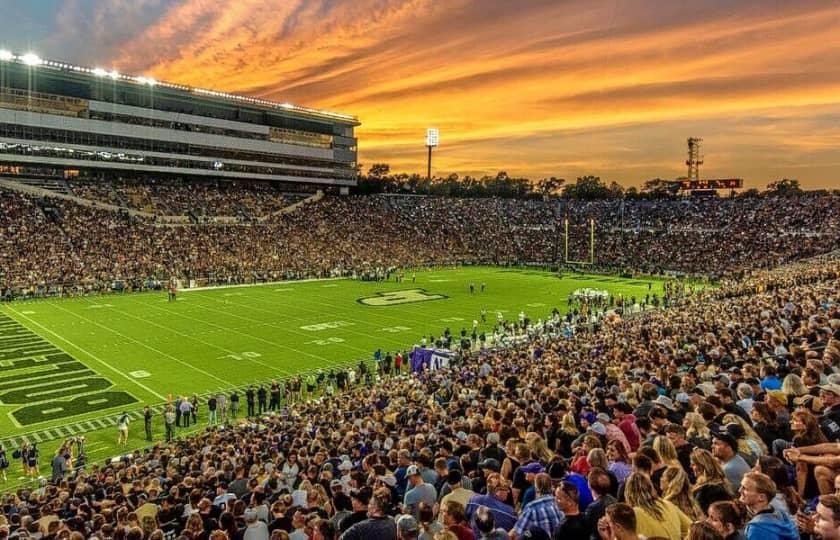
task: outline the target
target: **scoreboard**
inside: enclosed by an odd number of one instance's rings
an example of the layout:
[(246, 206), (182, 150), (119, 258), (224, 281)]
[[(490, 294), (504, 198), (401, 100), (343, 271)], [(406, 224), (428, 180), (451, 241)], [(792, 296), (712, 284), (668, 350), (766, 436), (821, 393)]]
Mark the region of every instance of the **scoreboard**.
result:
[(693, 180), (683, 180), (679, 182), (680, 189), (686, 191), (706, 190), (729, 189), (737, 189), (743, 187), (743, 180), (739, 178), (731, 178), (729, 179), (715, 179)]

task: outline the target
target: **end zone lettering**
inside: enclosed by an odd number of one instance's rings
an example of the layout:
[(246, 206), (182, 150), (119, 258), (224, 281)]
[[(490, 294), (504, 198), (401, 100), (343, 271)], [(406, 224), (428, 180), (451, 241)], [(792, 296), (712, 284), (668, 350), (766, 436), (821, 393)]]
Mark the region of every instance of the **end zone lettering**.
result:
[(111, 381), (101, 376), (73, 357), (57, 348), (10, 317), (0, 313), (0, 404), (18, 406), (10, 414), (19, 425), (26, 426), (47, 421), (52, 421), (128, 405), (138, 401), (125, 391), (109, 390), (114, 385)]

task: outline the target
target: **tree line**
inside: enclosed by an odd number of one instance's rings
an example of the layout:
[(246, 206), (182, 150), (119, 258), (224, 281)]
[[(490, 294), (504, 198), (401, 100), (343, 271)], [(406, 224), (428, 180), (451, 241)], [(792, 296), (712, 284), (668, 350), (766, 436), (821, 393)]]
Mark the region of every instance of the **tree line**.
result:
[[(608, 183), (597, 176), (589, 175), (579, 177), (572, 181), (552, 176), (534, 181), (528, 178), (511, 176), (503, 170), (494, 176), (486, 175), (478, 178), (467, 175), (462, 177), (455, 173), (442, 177), (428, 178), (419, 174), (392, 174), (388, 164), (377, 163), (370, 166), (366, 175), (360, 171), (357, 185), (352, 192), (359, 194), (385, 193), (427, 195), (466, 198), (486, 198), (491, 197), (528, 199), (561, 198), (583, 200), (633, 199), (652, 200), (675, 198), (679, 197), (679, 181), (683, 179), (669, 180), (657, 178), (646, 181), (640, 189), (634, 186), (626, 188), (614, 181)], [(752, 188), (733, 195), (739, 197), (784, 196), (800, 196), (805, 194), (798, 180), (785, 178), (771, 182), (762, 190)], [(815, 193), (827, 193), (823, 190)]]

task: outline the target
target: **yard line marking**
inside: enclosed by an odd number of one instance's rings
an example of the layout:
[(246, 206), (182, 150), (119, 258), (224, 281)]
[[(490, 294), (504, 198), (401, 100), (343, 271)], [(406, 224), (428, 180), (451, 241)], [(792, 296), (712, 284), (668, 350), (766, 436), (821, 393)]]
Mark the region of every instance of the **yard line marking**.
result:
[[(274, 342), (258, 336), (213, 323), (200, 319), (189, 317), (184, 317), (209, 325), (217, 326), (271, 345), (285, 349), (320, 360), (322, 362), (330, 362), (327, 358)], [(261, 321), (212, 307), (205, 304), (199, 304), (206, 310), (214, 311), (230, 317), (234, 317), (262, 325), (276, 328), (303, 336), (309, 336), (310, 334), (297, 331), (290, 327)], [(226, 300), (214, 300), (214, 302), (225, 305), (242, 307), (244, 305)], [(343, 346), (362, 352), (367, 353), (365, 349), (348, 345)]]
[[(218, 381), (225, 382), (224, 380), (200, 368), (194, 366), (166, 352), (151, 346), (111, 328), (61, 307), (56, 302), (54, 305), (59, 309), (106, 330), (121, 337), (159, 354), (205, 375)], [(165, 400), (165, 397), (157, 393), (154, 394), (162, 400)], [(129, 380), (135, 381), (137, 380), (123, 374)]]
[[(401, 341), (387, 336), (375, 335), (360, 331), (353, 330), (347, 327), (343, 327), (342, 330), (354, 334), (381, 341), (389, 341), (402, 347), (407, 346)], [(271, 314), (276, 312), (250, 305), (227, 301), (228, 302), (214, 301), (217, 303), (223, 303), (227, 305), (232, 305), (253, 311)], [(273, 327), (299, 335), (304, 336), (309, 336), (310, 334), (301, 332), (294, 329), (291, 325), (287, 326), (280, 326), (279, 323), (264, 323), (264, 325)], [(231, 313), (225, 312), (225, 314), (254, 322), (260, 322), (259, 320)], [(368, 354), (367, 350), (349, 344), (345, 346), (351, 348), (363, 353)], [(321, 311), (304, 308), (295, 305), (296, 308), (320, 315)], [(251, 300), (260, 301), (260, 298), (251, 298)], [(205, 306), (208, 310), (213, 308)]]
[[(80, 346), (76, 345), (60, 335), (28, 317), (21, 314), (15, 308), (9, 307), (9, 309), (17, 313), (32, 324), (38, 327), (42, 330), (52, 335), (76, 349), (80, 351), (125, 379), (139, 386), (148, 392), (162, 400), (166, 399), (164, 396), (156, 392), (147, 386), (129, 377), (124, 373), (90, 352)], [(54, 303), (58, 308), (74, 315), (76, 315), (58, 306)]]
[[(263, 342), (301, 354), (306, 354), (320, 360), (324, 360), (324, 358), (287, 346), (268, 340), (234, 329), (192, 317), (180, 315), (181, 318), (192, 320), (224, 330), (233, 332), (263, 341)], [(119, 310), (114, 310), (134, 318), (165, 329), (171, 332), (223, 351), (233, 354), (239, 354), (239, 352), (201, 340), (189, 335), (167, 327), (162, 326), (147, 319), (126, 313)], [(248, 357), (249, 360), (262, 366), (281, 373), (288, 374), (285, 371), (280, 369), (276, 366)], [(172, 314), (168, 310), (151, 306), (151, 307)]]
[[(334, 314), (348, 313), (352, 314), (352, 311), (347, 306), (343, 306), (321, 301), (313, 300), (310, 298), (334, 300), (334, 297), (327, 297), (317, 294), (315, 288), (311, 291), (307, 291), (307, 304), (314, 304), (330, 308)], [(417, 312), (411, 314), (411, 320), (423, 322), (427, 324), (435, 324), (437, 315), (425, 316), (420, 316)], [(406, 316), (390, 315), (380, 312), (376, 316), (381, 319), (389, 319), (401, 323), (406, 323)], [(261, 296), (249, 297), (250, 300), (276, 306), (276, 302), (272, 300), (267, 300)], [(318, 310), (309, 309), (296, 303), (293, 307), (298, 310), (320, 315), (323, 313)], [(404, 304), (405, 308), (414, 305), (421, 306), (421, 302), (416, 304)], [(380, 336), (375, 336), (368, 334), (361, 334), (367, 337), (380, 338)], [(251, 307), (241, 304), (235, 304), (242, 307)], [(403, 344), (397, 340), (392, 340), (394, 343)], [(263, 310), (267, 313), (273, 313), (273, 311)], [(296, 318), (289, 318), (288, 320), (296, 320)]]

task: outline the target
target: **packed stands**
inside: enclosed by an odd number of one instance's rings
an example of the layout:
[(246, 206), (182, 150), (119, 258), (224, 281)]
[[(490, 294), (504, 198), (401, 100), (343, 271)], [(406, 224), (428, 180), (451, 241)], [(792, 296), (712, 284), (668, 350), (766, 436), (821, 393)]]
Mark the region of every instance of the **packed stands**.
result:
[(120, 180), (109, 182), (87, 181), (71, 181), (70, 186), (74, 195), (86, 199), (158, 215), (230, 216), (248, 219), (269, 215), (287, 206), (301, 197), (291, 196), (270, 182), (265, 182), (162, 180)]
[[(721, 289), (675, 296), (669, 308), (580, 328), (572, 337), (553, 333), (549, 325), (528, 329), (529, 342), (505, 349), (476, 351), (450, 367), (408, 375), (382, 370), (388, 384), (333, 371), (325, 377), (337, 383), (339, 392), (314, 401), (297, 401), (292, 385), (284, 393), (284, 413), (231, 421), (231, 429), (212, 429), (192, 438), (157, 446), (106, 464), (97, 464), (4, 497), (1, 530), (10, 538), (184, 539), (377, 538), (623, 538), (625, 533), (664, 538), (793, 538), (806, 537), (835, 538), (840, 531), (840, 371), (840, 252), (776, 269), (754, 273), (749, 282), (725, 283)], [(58, 452), (73, 454), (71, 444)]]
[[(387, 195), (342, 197), (330, 196), (292, 212), (269, 216), (265, 222), (253, 223), (173, 225), (52, 197), (42, 198), (3, 189), (0, 193), (2, 242), (0, 286), (4, 297), (110, 290), (118, 280), (122, 289), (143, 289), (147, 281), (174, 278), (212, 284), (351, 274), (373, 268), (480, 263), (506, 264), (531, 263), (556, 264), (564, 260), (564, 220), (569, 220), (569, 259), (588, 259), (589, 219), (595, 222), (596, 266), (615, 271), (670, 272), (716, 276), (770, 267), (840, 248), (840, 196), (834, 193), (781, 199), (772, 197), (653, 201), (545, 201), (506, 199), (463, 199)], [(149, 208), (155, 211), (228, 213), (243, 208), (251, 215), (270, 212), (288, 201), (286, 196), (264, 187), (198, 187), (174, 184), (164, 189), (125, 185), (117, 182), (105, 185), (73, 184), (75, 194), (126, 208)]]

